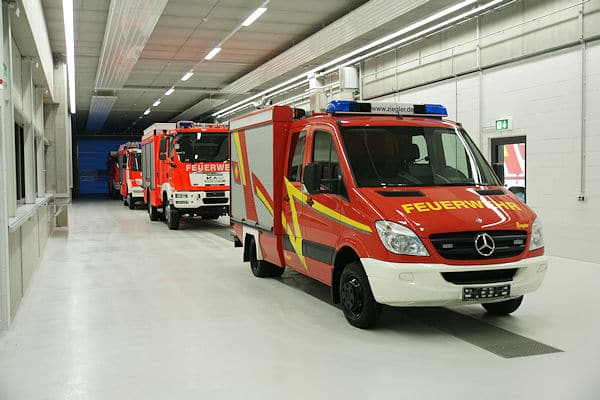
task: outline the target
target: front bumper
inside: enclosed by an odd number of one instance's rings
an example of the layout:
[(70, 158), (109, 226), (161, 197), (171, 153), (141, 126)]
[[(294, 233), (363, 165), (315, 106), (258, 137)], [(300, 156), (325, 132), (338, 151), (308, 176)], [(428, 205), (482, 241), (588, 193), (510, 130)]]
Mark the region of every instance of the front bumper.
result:
[(142, 187), (140, 186), (135, 186), (131, 188), (131, 194), (133, 198), (143, 198), (144, 196), (144, 191)]
[(171, 194), (170, 203), (178, 209), (197, 209), (203, 207), (226, 206), (230, 205), (229, 198), (229, 191), (225, 191), (225, 196), (215, 197), (211, 197), (213, 192), (207, 191), (190, 191), (188, 192), (175, 192)]
[[(511, 285), (510, 299), (537, 290), (543, 281), (547, 267), (547, 259), (544, 255), (539, 257), (528, 258), (515, 262), (501, 264), (458, 266), (442, 264), (412, 263), (394, 263), (368, 258), (360, 259), (368, 277), (373, 294), (378, 303), (396, 306), (440, 306), (478, 303), (493, 301), (506, 300), (506, 298), (498, 299), (467, 301), (462, 300), (463, 288), (468, 287), (495, 286), (505, 282)], [(517, 268), (512, 281), (477, 284), (456, 284), (446, 281), (441, 274), (447, 272), (462, 272), (506, 269)]]

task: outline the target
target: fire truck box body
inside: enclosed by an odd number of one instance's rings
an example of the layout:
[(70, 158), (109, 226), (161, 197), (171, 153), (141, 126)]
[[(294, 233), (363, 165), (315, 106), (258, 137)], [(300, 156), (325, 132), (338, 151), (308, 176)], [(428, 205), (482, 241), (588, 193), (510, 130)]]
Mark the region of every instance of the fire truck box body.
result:
[(166, 218), (171, 229), (178, 229), (180, 217), (184, 215), (213, 219), (226, 214), (229, 207), (229, 170), (227, 128), (219, 126), (195, 124), (186, 121), (170, 124), (155, 124), (146, 129), (142, 138), (142, 177), (145, 200), (148, 204), (151, 219)]
[(119, 154), (119, 172), (122, 182), (120, 189), (120, 193), (124, 200), (124, 204), (128, 205), (132, 210), (135, 206), (135, 203), (144, 201), (144, 191), (142, 187), (141, 156), (141, 142), (127, 142), (119, 147), (118, 156)]
[(295, 109), (284, 106), (275, 106), (231, 120), (231, 222), (239, 245), (244, 246), (244, 261), (250, 261), (253, 274), (260, 276), (278, 276), (286, 266), (331, 286), (333, 302), (340, 303), (348, 321), (355, 326), (369, 327), (377, 320), (381, 304), (396, 306), (438, 306), (482, 303), (490, 313), (508, 314), (518, 307), (524, 294), (536, 290), (541, 284), (547, 267), (540, 220), (524, 203), (503, 187), (461, 125), (444, 119), (446, 109), (438, 105), (406, 105), (333, 102), (328, 106), (329, 113), (294, 120)]

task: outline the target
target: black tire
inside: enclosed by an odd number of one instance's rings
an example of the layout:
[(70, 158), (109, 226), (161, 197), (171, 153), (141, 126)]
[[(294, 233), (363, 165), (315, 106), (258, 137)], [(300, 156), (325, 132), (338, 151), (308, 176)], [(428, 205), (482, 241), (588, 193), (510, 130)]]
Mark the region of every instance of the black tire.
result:
[(128, 194), (127, 200), (128, 206), (130, 210), (134, 210), (135, 208), (135, 203), (131, 194)]
[(374, 299), (365, 271), (359, 262), (350, 262), (344, 269), (341, 275), (339, 287), (340, 304), (347, 320), (350, 324), (361, 329), (365, 329), (373, 327), (379, 319), (381, 312), (381, 305)]
[(157, 207), (151, 205), (150, 197), (150, 193), (148, 191), (147, 196), (147, 203), (149, 216), (151, 221), (157, 221), (159, 218), (159, 214), (157, 210)]
[(164, 207), (165, 211), (165, 215), (168, 227), (172, 230), (179, 230), (181, 216), (180, 212), (176, 210), (173, 206), (169, 205), (165, 205)]
[(262, 278), (269, 277), (280, 277), (283, 273), (285, 271), (285, 267), (280, 267), (266, 261), (257, 259), (257, 252), (256, 243), (253, 237), (248, 244), (250, 247), (250, 252), (249, 256), (250, 260), (250, 267), (252, 272), (254, 276)]
[(512, 313), (518, 309), (521, 304), (523, 300), (523, 295), (513, 299), (498, 302), (490, 303), (482, 303), (483, 308), (490, 314), (499, 315), (508, 315)]

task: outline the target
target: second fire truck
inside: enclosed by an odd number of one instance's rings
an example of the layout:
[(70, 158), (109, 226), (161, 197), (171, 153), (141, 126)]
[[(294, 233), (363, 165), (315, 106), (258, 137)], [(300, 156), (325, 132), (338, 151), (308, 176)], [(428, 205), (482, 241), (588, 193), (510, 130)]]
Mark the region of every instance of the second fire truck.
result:
[(228, 145), (228, 129), (219, 125), (201, 124), (181, 120), (175, 124), (157, 123), (146, 129), (142, 138), (142, 162), (144, 197), (151, 220), (165, 219), (170, 229), (178, 229), (183, 216), (199, 216), (205, 219), (215, 219), (227, 213), (229, 208), (229, 177), (230, 169)]

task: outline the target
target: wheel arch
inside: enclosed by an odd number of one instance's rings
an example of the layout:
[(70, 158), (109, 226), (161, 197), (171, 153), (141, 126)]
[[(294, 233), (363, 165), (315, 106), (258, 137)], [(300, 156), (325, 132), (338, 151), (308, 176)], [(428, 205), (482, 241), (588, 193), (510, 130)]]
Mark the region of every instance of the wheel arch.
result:
[(339, 304), (340, 300), (339, 295), (339, 286), (341, 274), (345, 266), (349, 263), (355, 261), (359, 261), (360, 263), (360, 258), (357, 253), (352, 247), (348, 246), (343, 246), (335, 255), (334, 259), (332, 275), (331, 292), (331, 296), (333, 304)]

